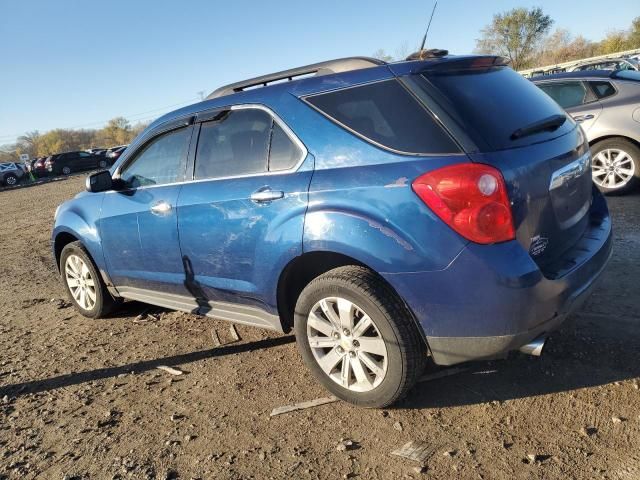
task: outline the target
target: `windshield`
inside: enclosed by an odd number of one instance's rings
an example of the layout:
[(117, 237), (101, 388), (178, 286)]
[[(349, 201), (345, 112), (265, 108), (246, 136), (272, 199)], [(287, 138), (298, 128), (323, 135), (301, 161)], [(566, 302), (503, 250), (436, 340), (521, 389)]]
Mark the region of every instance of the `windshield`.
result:
[(481, 151), (503, 150), (545, 141), (565, 134), (575, 128), (575, 124), (571, 119), (554, 128), (540, 129), (526, 136), (512, 136), (518, 129), (525, 129), (545, 120), (565, 114), (559, 105), (532, 83), (507, 66), (487, 69), (475, 69), (429, 72), (423, 74), (427, 91), (438, 103), (446, 103), (442, 107), (473, 141)]

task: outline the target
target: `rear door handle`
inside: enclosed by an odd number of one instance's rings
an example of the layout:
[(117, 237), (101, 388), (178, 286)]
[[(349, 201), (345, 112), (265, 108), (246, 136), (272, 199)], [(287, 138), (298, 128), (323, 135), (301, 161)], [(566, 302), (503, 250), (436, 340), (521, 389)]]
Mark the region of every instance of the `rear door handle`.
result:
[(150, 209), (153, 214), (160, 215), (164, 215), (170, 212), (172, 208), (170, 204), (165, 201), (159, 201), (152, 205)]
[(282, 191), (271, 190), (270, 188), (266, 187), (255, 192), (251, 194), (251, 199), (253, 202), (260, 203), (270, 202), (271, 201), (281, 199), (284, 197), (284, 192)]
[(573, 117), (576, 122), (582, 122), (586, 120), (589, 120), (594, 118), (594, 115), (592, 114), (589, 114), (585, 115), (578, 115)]

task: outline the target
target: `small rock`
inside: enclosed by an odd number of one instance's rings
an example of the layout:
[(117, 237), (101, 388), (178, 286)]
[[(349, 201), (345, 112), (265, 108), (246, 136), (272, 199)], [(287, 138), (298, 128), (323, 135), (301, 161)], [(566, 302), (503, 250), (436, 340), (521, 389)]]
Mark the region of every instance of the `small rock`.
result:
[(427, 472), (427, 467), (423, 465), (412, 468), (414, 469), (413, 470), (413, 471), (419, 474), (423, 474)]
[(457, 451), (453, 449), (452, 449), (445, 451), (443, 454), (443, 456), (452, 457), (456, 455), (457, 453)]
[(403, 431), (403, 427), (401, 423), (402, 422), (396, 422), (393, 424), (393, 428), (398, 431)]
[(259, 460), (261, 461), (265, 461), (266, 459), (266, 453), (263, 451), (261, 451), (258, 456)]
[(622, 423), (625, 419), (621, 417), (615, 416), (611, 418), (611, 419), (614, 424), (618, 424)]
[(593, 427), (584, 427), (580, 429), (580, 433), (584, 436), (591, 436), (597, 433), (597, 428)]
[(347, 451), (352, 449), (355, 443), (351, 440), (346, 439), (344, 440), (343, 440), (337, 445), (336, 450), (339, 451)]
[(185, 441), (188, 442), (194, 440), (196, 438), (198, 438), (194, 435), (185, 435), (184, 438)]
[(172, 414), (170, 417), (171, 421), (175, 422), (182, 419), (183, 417), (182, 415), (178, 414)]

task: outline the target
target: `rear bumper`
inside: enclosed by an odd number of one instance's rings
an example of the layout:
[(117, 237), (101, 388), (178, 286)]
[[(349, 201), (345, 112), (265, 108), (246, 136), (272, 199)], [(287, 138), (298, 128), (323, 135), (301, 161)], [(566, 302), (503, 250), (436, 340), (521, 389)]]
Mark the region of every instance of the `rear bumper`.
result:
[(435, 363), (441, 365), (450, 365), (472, 360), (499, 358), (540, 336), (557, 329), (567, 316), (584, 302), (609, 260), (612, 249), (612, 237), (611, 222), (604, 198), (596, 193), (590, 216), (590, 223), (585, 233), (575, 247), (565, 254), (553, 274), (545, 276), (528, 254), (516, 241), (488, 246), (469, 244), (446, 269), (435, 272), (392, 273), (383, 275), (399, 293), (411, 309), (423, 329)]

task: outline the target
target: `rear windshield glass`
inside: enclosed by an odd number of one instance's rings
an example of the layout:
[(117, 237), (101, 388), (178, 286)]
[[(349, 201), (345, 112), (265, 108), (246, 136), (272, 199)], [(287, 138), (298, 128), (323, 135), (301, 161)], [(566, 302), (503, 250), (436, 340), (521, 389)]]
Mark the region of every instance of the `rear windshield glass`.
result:
[(480, 70), (475, 69), (431, 72), (424, 74), (424, 78), (429, 82), (426, 86), (427, 90), (435, 89), (441, 93), (434, 98), (444, 98), (447, 104), (442, 106), (482, 150), (500, 150), (540, 142), (563, 135), (575, 127), (570, 119), (554, 131), (541, 131), (514, 140), (510, 137), (516, 130), (524, 128), (549, 117), (564, 113), (560, 106), (531, 82), (507, 66)]
[(307, 101), (333, 120), (346, 127), (355, 133), (381, 146), (405, 153), (422, 154), (457, 153), (459, 149), (452, 139), (441, 127), (424, 107), (395, 79), (378, 82), (306, 97)]

